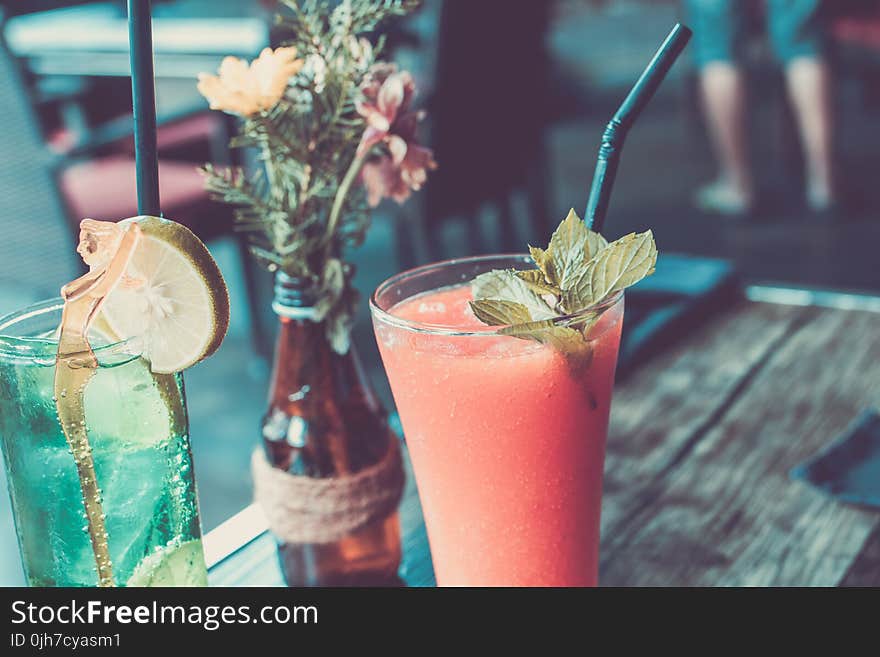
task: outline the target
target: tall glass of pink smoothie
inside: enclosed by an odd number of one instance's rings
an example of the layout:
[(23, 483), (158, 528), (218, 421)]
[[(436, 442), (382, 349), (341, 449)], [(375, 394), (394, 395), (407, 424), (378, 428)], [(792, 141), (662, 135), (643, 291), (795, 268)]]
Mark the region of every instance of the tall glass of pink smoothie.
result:
[(495, 255), (440, 262), (399, 274), (379, 286), (371, 301), (374, 330), (404, 431), (423, 508), (437, 582), (441, 586), (590, 586), (597, 585), (600, 517), (604, 458), (611, 398), (623, 316), (623, 296), (620, 292), (604, 304), (554, 320), (554, 324), (586, 331), (590, 355), (575, 362), (557, 349), (536, 341), (498, 334), (498, 327), (485, 325), (472, 314), (470, 281), (479, 274), (496, 269), (528, 269), (535, 266), (527, 256)]

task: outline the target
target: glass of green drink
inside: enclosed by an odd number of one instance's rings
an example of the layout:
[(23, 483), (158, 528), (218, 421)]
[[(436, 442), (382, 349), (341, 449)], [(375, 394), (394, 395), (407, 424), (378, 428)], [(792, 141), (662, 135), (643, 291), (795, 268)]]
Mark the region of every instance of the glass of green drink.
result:
[(78, 251), (90, 271), (61, 288), (62, 299), (44, 302), (0, 319), (0, 438), (25, 574), (33, 586), (200, 586), (207, 585), (181, 372), (214, 353), (224, 338), (229, 320), (228, 292), (223, 277), (204, 244), (184, 226), (163, 218), (140, 216), (118, 222), (81, 221)]
[[(103, 514), (113, 580), (116, 585), (206, 585), (206, 576), (181, 374), (155, 374), (142, 356), (142, 340), (136, 337), (109, 343), (94, 331), (90, 335), (97, 366), (83, 389), (84, 415)], [(58, 343), (57, 332), (64, 303), (59, 299), (38, 304), (0, 319), (0, 437), (24, 570), (31, 586), (94, 586), (99, 583), (77, 467), (58, 417), (54, 384)]]

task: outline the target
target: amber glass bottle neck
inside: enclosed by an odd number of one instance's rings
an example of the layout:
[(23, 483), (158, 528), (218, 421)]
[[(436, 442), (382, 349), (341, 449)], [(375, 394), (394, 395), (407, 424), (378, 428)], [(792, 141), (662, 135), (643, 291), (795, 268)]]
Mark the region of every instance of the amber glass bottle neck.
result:
[(319, 476), (355, 472), (378, 461), (386, 452), (389, 432), (384, 414), (368, 386), (353, 347), (343, 355), (334, 351), (328, 339), (325, 323), (303, 318), (297, 311), (310, 307), (302, 289), (279, 276), (276, 281), (276, 311), (280, 318), (269, 397), (269, 407), (263, 421), (263, 438), (270, 464), (290, 472)]

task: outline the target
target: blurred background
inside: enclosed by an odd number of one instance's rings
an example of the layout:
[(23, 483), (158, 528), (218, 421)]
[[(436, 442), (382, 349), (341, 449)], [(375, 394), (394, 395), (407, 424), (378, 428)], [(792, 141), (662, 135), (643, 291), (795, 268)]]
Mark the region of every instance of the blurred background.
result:
[[(876, 294), (880, 289), (880, 7), (880, 0), (790, 3), (813, 6), (808, 27), (822, 38), (822, 51), (795, 53), (821, 63), (821, 77), (793, 79), (773, 13), (779, 2), (736, 2), (737, 75), (733, 86), (707, 74), (711, 50), (734, 15), (710, 16), (723, 2), (540, 0), (426, 0), (418, 14), (390, 28), (391, 55), (418, 79), (420, 105), (430, 112), (422, 134), (441, 164), (424, 191), (402, 208), (391, 203), (378, 207), (367, 243), (353, 255), (363, 304), (354, 337), (376, 389), (389, 409), (394, 409), (373, 340), (365, 299), (380, 281), (403, 268), (449, 256), (521, 248), (525, 241), (542, 242), (570, 208), (583, 209), (603, 127), (673, 23), (688, 16), (702, 32), (629, 135), (605, 231), (608, 238), (652, 227), (662, 252), (724, 260), (744, 283)], [(73, 248), (80, 218), (116, 219), (136, 214), (128, 49), (124, 2), (5, 0), (0, 3), (0, 107), (0, 315), (51, 295), (80, 272)], [(153, 2), (162, 204), (165, 215), (188, 225), (209, 244), (231, 288), (233, 319), (229, 335), (217, 355), (186, 373), (188, 401), (204, 528), (209, 530), (251, 502), (249, 455), (259, 439), (275, 322), (269, 310), (271, 278), (246, 259), (228, 210), (208, 199), (195, 167), (204, 161), (226, 164), (240, 157), (225, 146), (234, 125), (229, 117), (210, 111), (194, 85), (199, 71), (214, 71), (225, 54), (250, 58), (280, 38), (271, 28), (274, 3), (255, 0), (170, 0)], [(22, 583), (8, 497), (1, 495), (0, 514), (0, 584)], [(738, 121), (741, 189), (718, 189), (732, 176), (723, 137), (728, 122)], [(683, 266), (675, 274), (687, 282), (697, 269)]]

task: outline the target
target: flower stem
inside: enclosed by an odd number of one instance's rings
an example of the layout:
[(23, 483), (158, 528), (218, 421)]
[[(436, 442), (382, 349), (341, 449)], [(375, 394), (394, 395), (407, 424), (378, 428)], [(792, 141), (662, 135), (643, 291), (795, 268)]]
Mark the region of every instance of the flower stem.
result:
[(338, 188), (328, 221), (327, 228), (324, 237), (325, 248), (329, 248), (332, 243), (341, 212), (351, 188), (366, 160), (366, 156), (356, 156), (345, 175)]

